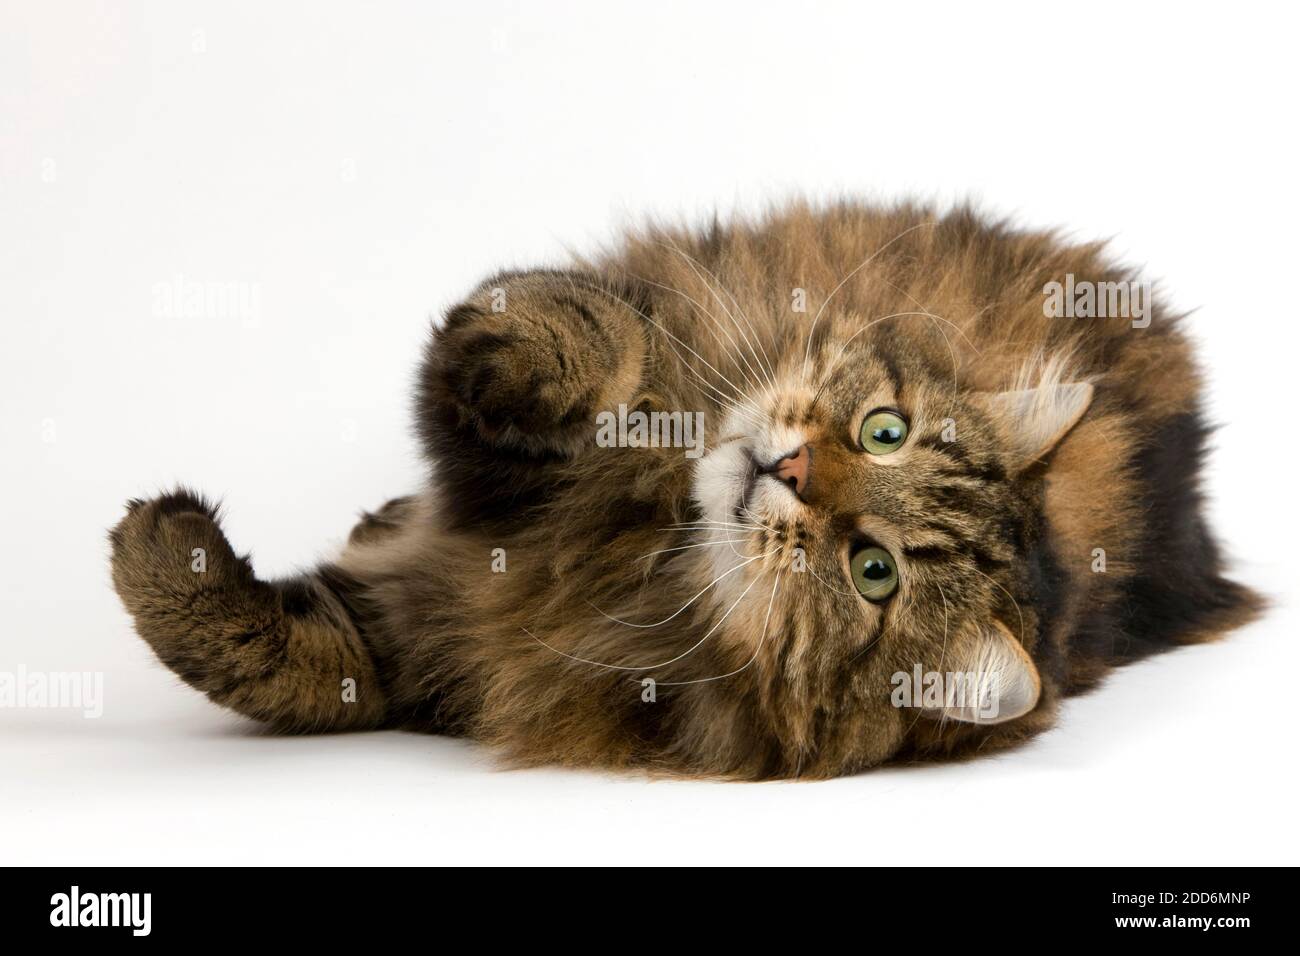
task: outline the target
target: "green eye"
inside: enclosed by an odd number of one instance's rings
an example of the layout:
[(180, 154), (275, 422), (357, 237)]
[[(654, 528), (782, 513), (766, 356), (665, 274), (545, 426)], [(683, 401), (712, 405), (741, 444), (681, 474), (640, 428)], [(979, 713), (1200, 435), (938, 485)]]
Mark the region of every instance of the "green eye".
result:
[(893, 557), (886, 551), (880, 547), (869, 546), (861, 548), (850, 556), (850, 571), (855, 586), (861, 595), (871, 601), (876, 602), (884, 601), (894, 594), (898, 586), (898, 573)]
[(907, 422), (898, 413), (888, 410), (877, 410), (867, 415), (863, 422), (860, 434), (860, 443), (863, 449), (874, 455), (885, 455), (897, 450), (904, 442), (908, 433)]

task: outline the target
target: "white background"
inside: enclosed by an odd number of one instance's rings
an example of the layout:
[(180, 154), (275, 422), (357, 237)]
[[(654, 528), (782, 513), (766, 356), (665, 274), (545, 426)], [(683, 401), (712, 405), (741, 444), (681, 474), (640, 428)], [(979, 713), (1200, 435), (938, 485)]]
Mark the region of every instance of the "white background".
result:
[[(488, 862), (1215, 863), (1298, 863), (1294, 805), (1297, 650), (1295, 476), (1295, 27), (1266, 5), (1152, 10), (1130, 4), (993, 9), (989, 4), (525, 4), (3, 3), (0, 36), (0, 669), (103, 671), (106, 711), (98, 721), (60, 710), (0, 710), (0, 863)], [(429, 318), (498, 266), (543, 264), (608, 239), (622, 221), (750, 208), (792, 194), (980, 198), (993, 210), (1114, 243), (1194, 313), (1218, 431), (1207, 491), (1238, 574), (1279, 602), (1268, 618), (1219, 644), (1183, 650), (1117, 672), (1098, 693), (1068, 702), (1058, 728), (1014, 753), (962, 765), (891, 769), (828, 783), (737, 785), (494, 768), (490, 755), (464, 742), (400, 733), (276, 740), (204, 701), (153, 660), (109, 588), (105, 535), (125, 499), (184, 480), (226, 500), (228, 536), (268, 576), (307, 566), (339, 545), (359, 510), (413, 489), (423, 474), (409, 425), (409, 385)], [(257, 289), (257, 320), (159, 315), (154, 290), (177, 279)]]

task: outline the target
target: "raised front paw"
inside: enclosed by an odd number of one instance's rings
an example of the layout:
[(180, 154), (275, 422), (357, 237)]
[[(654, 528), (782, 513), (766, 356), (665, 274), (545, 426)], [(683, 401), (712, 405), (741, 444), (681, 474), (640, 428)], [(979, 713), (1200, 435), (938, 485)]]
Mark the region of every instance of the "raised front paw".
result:
[(437, 332), (425, 377), (432, 401), (453, 404), (460, 422), (474, 425), (483, 439), (533, 450), (570, 449), (594, 435), (596, 413), (630, 399), (638, 385), (644, 349), (641, 333), (630, 308), (613, 295), (566, 273), (531, 273), (490, 282), (449, 314), (446, 325)]
[[(207, 636), (245, 627), (247, 623), (233, 621), (227, 610), (231, 596), (256, 593), (255, 582), (249, 561), (235, 554), (217, 523), (217, 509), (198, 494), (182, 489), (148, 501), (133, 500), (127, 504), (127, 514), (109, 534), (112, 551), (112, 577), (115, 588), (145, 638), (162, 654), (158, 642), (187, 631)], [(254, 617), (273, 613), (273, 606), (259, 597)]]

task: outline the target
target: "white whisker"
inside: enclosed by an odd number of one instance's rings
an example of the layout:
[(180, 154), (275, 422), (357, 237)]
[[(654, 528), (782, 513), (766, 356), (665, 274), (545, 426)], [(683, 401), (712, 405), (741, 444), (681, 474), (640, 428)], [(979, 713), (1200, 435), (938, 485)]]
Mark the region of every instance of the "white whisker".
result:
[(1019, 620), (1019, 640), (1022, 647), (1025, 647), (1025, 630), (1023, 613), (1019, 604), (1014, 595), (1002, 585), (991, 577), (981, 571), (977, 568), (971, 568), (984, 577), (998, 588), (1003, 591), (1016, 607)]
[(805, 382), (807, 379), (813, 333), (822, 314), (831, 300), (849, 280), (871, 262), (887, 248), (910, 233), (923, 227), (936, 225), (934, 220), (913, 225), (900, 233), (881, 246), (866, 259), (846, 275), (825, 299), (818, 310), (810, 327), (805, 352), (803, 371)]
[(756, 530), (762, 526), (752, 522), (737, 520), (724, 521), (715, 519), (700, 518), (693, 520), (680, 522), (665, 527), (658, 530), (679, 530), (690, 528), (698, 530), (708, 528), (726, 528)]
[(745, 670), (754, 663), (760, 652), (766, 639), (776, 592), (781, 578), (781, 570), (778, 568), (765, 618), (762, 634), (753, 654), (749, 660), (739, 668), (723, 675), (693, 680), (657, 682), (659, 686), (681, 686), (718, 680), (733, 676)]
[(676, 663), (695, 651), (720, 627), (749, 592), (762, 578), (757, 576), (723, 615), (706, 633), (702, 638), (685, 651), (670, 660), (657, 664), (636, 666), (614, 665), (578, 657), (559, 650), (543, 641), (526, 628), (522, 629), (538, 643), (557, 654), (573, 661), (614, 670), (635, 671), (642, 671), (656, 669)]
[[(704, 284), (720, 307), (736, 327), (737, 331), (745, 341), (755, 361), (761, 368), (763, 363), (745, 331), (711, 286), (700, 273), (701, 269), (712, 277), (717, 288), (725, 291), (757, 342), (758, 336), (752, 325), (745, 316), (734, 296), (725, 288), (716, 274), (712, 272), (688, 254), (672, 244), (664, 244), (684, 259)], [(774, 371), (768, 358), (766, 371), (769, 383), (775, 389)], [(757, 345), (767, 359), (766, 351), (760, 340)]]
[(589, 601), (585, 602), (609, 620), (628, 627), (643, 629), (655, 628), (672, 620), (683, 612), (692, 604), (724, 578), (759, 559), (767, 556), (780, 549), (773, 550), (747, 559), (736, 565), (713, 580), (675, 612), (663, 620), (650, 624), (637, 624), (620, 620), (602, 611)]
[(711, 395), (705, 395), (721, 408), (729, 409), (735, 412), (756, 427), (762, 428), (761, 413), (758, 408), (746, 399), (742, 400), (745, 404), (740, 404), (710, 382), (681, 356), (674, 345), (670, 341), (669, 348), (682, 364), (689, 371), (706, 387), (720, 396), (721, 400)]
[(749, 517), (757, 526), (774, 534), (778, 533), (775, 530), (762, 523), (762, 521), (748, 508), (742, 506), (740, 510), (745, 515)]
[(609, 296), (635, 312), (665, 335), (684, 348), (697, 358), (724, 382), (732, 388), (737, 399), (745, 401), (744, 397), (740, 389), (698, 353), (674, 334), (666, 329), (659, 323), (620, 297), (603, 288), (598, 291)]
[[(948, 637), (948, 604), (945, 593), (940, 585), (936, 582), (944, 607), (944, 628), (939, 663), (936, 669), (942, 676), (943, 670), (943, 665), (946, 655), (946, 648)], [(924, 713), (924, 709), (918, 709), (917, 715), (905, 733), (905, 737), (916, 724)], [(941, 728), (947, 716), (941, 708), (939, 716), (939, 724)]]
[[(660, 554), (681, 551), (698, 548), (718, 546), (725, 544), (749, 543), (749, 539), (726, 539), (721, 540), (698, 543), (653, 551), (641, 556), (634, 560), (644, 560)], [(743, 555), (739, 557), (750, 557)]]
[[(736, 365), (751, 386), (759, 392), (765, 388), (758, 373), (748, 361), (738, 344), (713, 313), (692, 297), (681, 291), (646, 278), (633, 275), (640, 281), (684, 298), (709, 319), (726, 338), (731, 349), (740, 360)], [(727, 348), (714, 329), (704, 326), (718, 344), (725, 349)], [(745, 368), (740, 368), (743, 361)]]
[(831, 585), (819, 575), (809, 566), (805, 569), (829, 590), (835, 593), (850, 597), (858, 600), (862, 600), (862, 595), (857, 592), (849, 592), (840, 590)]

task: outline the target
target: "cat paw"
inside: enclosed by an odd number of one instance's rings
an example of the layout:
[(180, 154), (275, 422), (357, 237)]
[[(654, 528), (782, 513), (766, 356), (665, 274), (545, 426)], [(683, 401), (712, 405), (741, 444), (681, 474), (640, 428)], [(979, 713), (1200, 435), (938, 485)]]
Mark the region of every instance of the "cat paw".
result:
[(448, 344), (455, 357), (448, 365), (447, 385), (461, 406), (489, 438), (497, 437), (511, 430), (538, 436), (585, 420), (590, 409), (590, 395), (584, 387), (579, 361), (568, 358), (579, 346), (568, 337), (557, 333), (540, 317), (489, 315), (476, 322), (473, 329)]
[(128, 501), (126, 516), (109, 532), (113, 582), (139, 633), (161, 661), (191, 685), (218, 699), (242, 681), (255, 679), (283, 653), (282, 606), (274, 586), (255, 580), (249, 559), (236, 555), (218, 524), (218, 509), (196, 493), (181, 489), (154, 499)]
[(628, 400), (639, 385), (644, 346), (637, 327), (617, 300), (555, 274), (533, 274), (502, 280), (500, 285), (484, 288), (450, 313), (446, 324), (437, 334), (431, 368), (438, 394), (456, 408), (460, 421), (474, 425), (485, 440), (533, 449), (571, 448), (594, 437), (596, 413)]
[(218, 509), (199, 495), (183, 488), (151, 500), (133, 499), (127, 503), (127, 513), (109, 533), (113, 584), (130, 613), (150, 619), (193, 607), (202, 592), (222, 589), (246, 576), (252, 577), (247, 561), (236, 556), (218, 525)]

